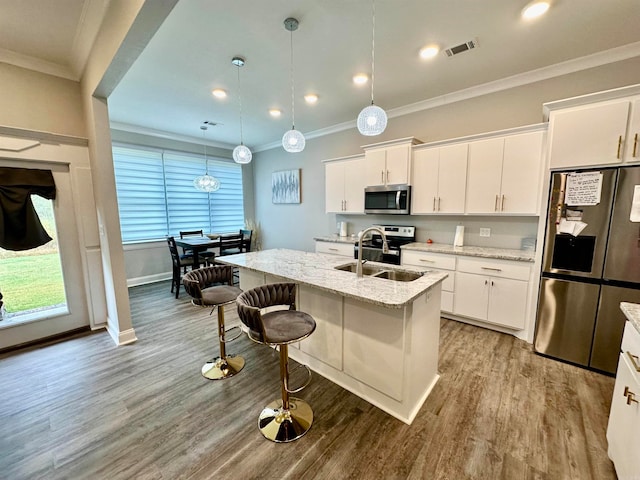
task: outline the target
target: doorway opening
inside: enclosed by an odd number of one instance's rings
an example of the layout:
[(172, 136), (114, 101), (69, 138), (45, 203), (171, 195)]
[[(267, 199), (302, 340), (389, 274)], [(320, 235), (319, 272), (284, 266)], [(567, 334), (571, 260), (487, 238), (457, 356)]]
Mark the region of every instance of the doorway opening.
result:
[(37, 248), (23, 251), (11, 251), (0, 248), (0, 292), (2, 296), (0, 310), (0, 328), (68, 313), (66, 296), (54, 214), (53, 202), (33, 194), (31, 200), (44, 228), (52, 238), (50, 242)]

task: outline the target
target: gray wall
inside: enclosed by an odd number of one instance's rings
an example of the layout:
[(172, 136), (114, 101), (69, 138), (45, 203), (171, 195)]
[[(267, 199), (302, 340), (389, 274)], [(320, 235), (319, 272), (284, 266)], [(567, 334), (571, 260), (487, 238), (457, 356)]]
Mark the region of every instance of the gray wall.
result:
[[(287, 153), (280, 147), (254, 154), (254, 171), (256, 219), (260, 223), (263, 249), (282, 247), (312, 251), (314, 247), (313, 237), (336, 233), (336, 221), (345, 220), (351, 223), (350, 233), (374, 223), (404, 223), (418, 226), (418, 240), (422, 241), (429, 237), (438, 242), (451, 243), (456, 224), (465, 224), (465, 244), (470, 245), (519, 248), (521, 237), (536, 236), (537, 218), (523, 217), (508, 219), (492, 217), (438, 217), (434, 216), (382, 217), (325, 214), (324, 165), (321, 160), (362, 153), (361, 145), (411, 136), (428, 142), (534, 124), (542, 122), (542, 103), (638, 83), (640, 79), (640, 57), (628, 60), (582, 71), (390, 119), (386, 131), (374, 139), (361, 136), (355, 129), (308, 140), (305, 150), (298, 154)], [(293, 205), (274, 205), (271, 201), (271, 172), (301, 168), (302, 203)], [(492, 237), (479, 238), (479, 227), (491, 227)]]

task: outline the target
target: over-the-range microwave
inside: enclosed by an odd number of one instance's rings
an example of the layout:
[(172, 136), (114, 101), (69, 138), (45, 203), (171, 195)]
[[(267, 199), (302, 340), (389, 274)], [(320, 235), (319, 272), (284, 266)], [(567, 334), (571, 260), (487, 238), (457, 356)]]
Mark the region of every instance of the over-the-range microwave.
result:
[(375, 186), (365, 187), (365, 213), (370, 214), (410, 214), (410, 198), (411, 186), (404, 184), (395, 184), (397, 185)]

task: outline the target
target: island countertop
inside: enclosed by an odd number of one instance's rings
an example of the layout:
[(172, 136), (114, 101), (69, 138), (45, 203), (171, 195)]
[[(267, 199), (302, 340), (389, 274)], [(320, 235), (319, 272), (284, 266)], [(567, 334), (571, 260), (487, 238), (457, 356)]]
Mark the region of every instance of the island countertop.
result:
[(308, 285), (329, 292), (389, 308), (401, 308), (410, 303), (426, 291), (446, 278), (447, 273), (418, 268), (397, 266), (373, 262), (366, 262), (370, 265), (379, 265), (391, 270), (398, 269), (424, 273), (419, 279), (409, 282), (402, 282), (367, 276), (358, 279), (355, 273), (337, 270), (336, 266), (356, 262), (346, 258), (333, 255), (285, 249), (274, 249), (217, 257), (215, 262), (235, 266), (253, 271), (274, 275), (293, 282)]

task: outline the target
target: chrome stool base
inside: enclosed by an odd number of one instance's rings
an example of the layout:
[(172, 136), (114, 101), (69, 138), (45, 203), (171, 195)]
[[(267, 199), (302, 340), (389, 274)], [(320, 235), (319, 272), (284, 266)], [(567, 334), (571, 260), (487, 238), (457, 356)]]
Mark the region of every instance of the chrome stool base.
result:
[(201, 372), (204, 377), (211, 380), (218, 380), (228, 378), (233, 376), (242, 370), (245, 365), (245, 360), (242, 356), (228, 355), (224, 358), (217, 357), (208, 362), (202, 367)]
[(278, 443), (291, 442), (303, 436), (311, 427), (313, 420), (313, 411), (307, 402), (298, 398), (290, 397), (289, 402), (290, 409), (286, 410), (282, 409), (282, 400), (276, 400), (269, 404), (260, 414), (258, 423), (259, 429), (265, 438)]

